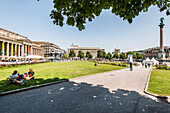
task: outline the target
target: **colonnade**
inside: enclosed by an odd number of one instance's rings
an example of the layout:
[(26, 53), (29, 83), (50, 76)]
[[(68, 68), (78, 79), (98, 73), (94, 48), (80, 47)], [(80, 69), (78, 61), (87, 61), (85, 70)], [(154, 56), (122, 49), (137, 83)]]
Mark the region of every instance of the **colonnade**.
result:
[(28, 55), (32, 55), (33, 51), (32, 46), (30, 45), (25, 44), (21, 44), (17, 43), (4, 41), (0, 41), (0, 55), (1, 59), (7, 59), (14, 56), (17, 57), (23, 57)]

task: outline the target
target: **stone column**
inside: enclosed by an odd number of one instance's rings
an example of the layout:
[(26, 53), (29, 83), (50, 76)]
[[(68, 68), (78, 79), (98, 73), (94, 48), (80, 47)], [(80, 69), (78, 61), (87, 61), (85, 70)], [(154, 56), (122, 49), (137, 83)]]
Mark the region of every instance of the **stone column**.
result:
[(163, 40), (163, 28), (160, 28), (160, 51), (164, 51)]
[(35, 47), (35, 55), (37, 55), (37, 49)]
[(17, 56), (17, 50), (18, 52), (17, 45), (16, 43), (14, 47), (15, 47), (15, 56)]
[(33, 51), (32, 50), (32, 46), (30, 46), (30, 55), (34, 54), (32, 53)]
[(161, 22), (159, 26), (160, 26), (160, 51), (163, 52), (164, 51), (163, 40), (163, 27), (165, 24), (163, 22), (164, 18), (159, 19), (161, 20)]
[(21, 57), (25, 56), (24, 55), (24, 45), (21, 45)]
[(27, 45), (25, 45), (25, 53), (27, 57)]
[(13, 56), (13, 44), (11, 44), (11, 56)]
[(2, 59), (4, 59), (5, 49), (5, 42), (2, 41)]
[(27, 49), (27, 54), (30, 55), (30, 46), (28, 44)]
[(38, 49), (36, 49), (36, 55), (38, 55)]
[(7, 41), (7, 57), (9, 57), (9, 43)]
[(165, 59), (165, 55), (163, 43), (163, 28), (165, 24), (163, 22), (164, 18), (161, 18), (160, 20), (161, 22), (159, 26), (160, 28), (160, 50), (158, 54), (159, 59)]
[(18, 57), (20, 57), (20, 45), (18, 45)]

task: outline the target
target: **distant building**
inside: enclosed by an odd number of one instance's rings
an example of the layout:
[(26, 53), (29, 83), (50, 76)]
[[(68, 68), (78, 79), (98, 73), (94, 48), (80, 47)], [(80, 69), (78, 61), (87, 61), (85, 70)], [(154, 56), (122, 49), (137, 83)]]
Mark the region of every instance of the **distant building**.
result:
[(120, 54), (120, 49), (116, 48), (115, 50), (114, 48), (114, 52)]
[(10, 31), (0, 28), (0, 59), (5, 59), (14, 58), (14, 57), (19, 59), (25, 57), (29, 55), (35, 55), (44, 56), (44, 49), (39, 45), (32, 43), (32, 41), (26, 37)]
[(97, 51), (99, 50), (103, 50), (104, 52), (104, 49), (100, 49), (99, 47), (78, 47), (78, 45), (76, 45), (72, 44), (70, 49), (69, 47), (68, 50), (67, 54), (69, 55), (70, 51), (73, 50), (74, 50), (76, 54), (76, 58), (77, 56), (79, 51), (82, 51), (86, 57), (86, 52), (88, 51), (92, 54), (93, 58), (97, 58)]
[[(158, 57), (158, 53), (160, 52), (160, 47), (153, 47), (155, 48), (150, 48), (145, 50), (145, 54), (144, 54), (146, 59), (148, 57), (151, 59), (153, 57), (156, 59), (158, 59), (159, 55)], [(165, 60), (168, 59), (166, 60), (170, 60), (170, 46), (164, 46), (165, 58)]]
[(44, 56), (47, 57), (52, 56), (49, 54), (53, 53), (58, 50), (58, 52), (63, 49), (60, 48), (60, 47), (54, 44), (49, 42), (37, 41), (33, 41), (33, 43), (39, 45), (43, 48), (44, 48)]
[(49, 57), (55, 57), (53, 58), (58, 60), (64, 58), (64, 54), (66, 54), (66, 51), (63, 49), (56, 49), (52, 51), (49, 55)]

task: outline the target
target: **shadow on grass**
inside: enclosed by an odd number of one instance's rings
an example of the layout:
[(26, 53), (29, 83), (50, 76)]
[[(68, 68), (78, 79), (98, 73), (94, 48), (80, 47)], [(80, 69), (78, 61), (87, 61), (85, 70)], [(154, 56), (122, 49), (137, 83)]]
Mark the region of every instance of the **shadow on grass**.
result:
[[(0, 105), (1, 107), (0, 112), (4, 113), (17, 112), (44, 113), (48, 112), (51, 113), (144, 113), (142, 112), (149, 113), (170, 113), (170, 105), (162, 101), (157, 101), (143, 95), (142, 95), (135, 91), (120, 89), (110, 91), (109, 89), (104, 87), (101, 85), (94, 86), (93, 84), (83, 83), (85, 82), (78, 83), (71, 81), (60, 84), (48, 86), (22, 92), (9, 95), (0, 97)], [(13, 107), (16, 103), (17, 101), (17, 105), (22, 105), (22, 108), (21, 106), (17, 106)]]
[(23, 88), (29, 87), (33, 86), (47, 83), (54, 82), (62, 80), (68, 80), (66, 78), (62, 79), (60, 79), (57, 77), (53, 78), (45, 79), (41, 78), (37, 78), (33, 80), (27, 80), (27, 84), (26, 84), (22, 86), (18, 84), (10, 84), (9, 80), (1, 80), (0, 83), (0, 93), (4, 92), (18, 89)]

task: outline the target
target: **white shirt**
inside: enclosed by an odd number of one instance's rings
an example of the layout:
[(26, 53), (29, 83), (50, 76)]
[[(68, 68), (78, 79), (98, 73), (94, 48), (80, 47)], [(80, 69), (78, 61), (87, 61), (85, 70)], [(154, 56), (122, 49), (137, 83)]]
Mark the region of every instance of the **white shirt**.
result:
[[(12, 78), (18, 77), (18, 74), (13, 75), (12, 73), (10, 76), (9, 74), (9, 79), (14, 79)], [(12, 80), (15, 81), (17, 79)]]

